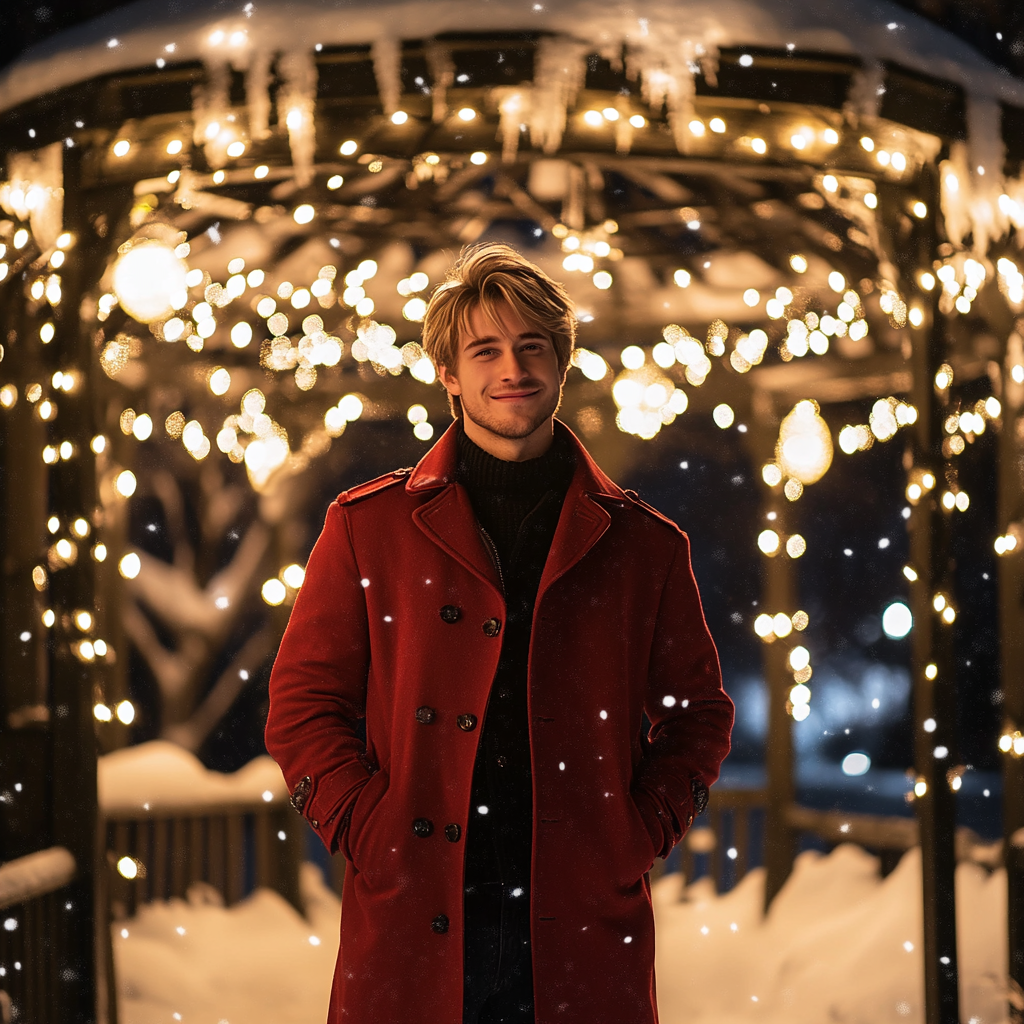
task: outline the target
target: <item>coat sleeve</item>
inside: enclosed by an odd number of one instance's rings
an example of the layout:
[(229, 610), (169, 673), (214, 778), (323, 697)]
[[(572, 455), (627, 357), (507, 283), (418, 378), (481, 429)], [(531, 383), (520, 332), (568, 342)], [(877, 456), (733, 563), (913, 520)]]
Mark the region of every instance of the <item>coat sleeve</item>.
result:
[(680, 531), (659, 607), (650, 657), (644, 709), (652, 724), (643, 759), (634, 774), (633, 796), (653, 838), (658, 856), (666, 857), (688, 829), (696, 813), (695, 792), (705, 792), (717, 780), (721, 764), (730, 749), (730, 736), (734, 718), (734, 704), (724, 691), (717, 652), (704, 618), (700, 598), (691, 567), (689, 539)]
[(365, 715), (366, 692), (370, 655), (366, 602), (350, 534), (346, 508), (335, 501), (328, 509), (325, 525), (308, 559), (303, 585), (298, 593), (269, 680), (270, 705), (265, 733), (266, 749), (280, 765), (297, 810), (304, 815), (331, 853), (336, 852), (354, 802), (376, 768), (366, 760), (365, 746), (356, 733), (357, 721)]

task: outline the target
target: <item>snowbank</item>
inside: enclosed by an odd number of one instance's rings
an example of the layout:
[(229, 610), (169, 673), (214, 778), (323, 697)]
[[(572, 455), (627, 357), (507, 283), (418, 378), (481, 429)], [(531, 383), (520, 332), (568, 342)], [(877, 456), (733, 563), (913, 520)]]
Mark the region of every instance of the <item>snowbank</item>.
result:
[[(849, 844), (827, 855), (804, 853), (766, 921), (761, 914), (764, 872), (755, 870), (733, 892), (717, 897), (706, 880), (693, 884), (681, 903), (679, 875), (667, 875), (653, 886), (657, 927), (657, 983), (662, 1024), (823, 1024), (918, 1024), (923, 1021), (919, 855), (911, 851), (887, 879), (878, 878), (876, 858)], [(324, 886), (318, 869), (308, 863), (301, 874), (305, 919), (275, 894), (263, 889), (230, 909), (202, 901), (202, 890), (194, 890), (192, 904), (181, 901), (145, 906), (137, 917), (114, 927), (115, 958), (123, 1024), (153, 1024), (174, 1020), (220, 1021), (229, 1024), (320, 1024), (325, 1015), (338, 940), (341, 904)], [(998, 1024), (1006, 1020), (1006, 882), (1003, 870), (990, 875), (974, 864), (961, 864), (957, 870), (962, 1019), (973, 1024)]]
[(192, 809), (226, 804), (272, 802), (287, 798), (288, 790), (278, 765), (268, 756), (258, 757), (231, 775), (207, 770), (193, 754), (174, 744), (163, 741), (153, 741), (116, 751), (98, 759), (98, 797), (101, 810), (106, 813), (144, 810), (158, 812), (164, 810), (182, 808)]

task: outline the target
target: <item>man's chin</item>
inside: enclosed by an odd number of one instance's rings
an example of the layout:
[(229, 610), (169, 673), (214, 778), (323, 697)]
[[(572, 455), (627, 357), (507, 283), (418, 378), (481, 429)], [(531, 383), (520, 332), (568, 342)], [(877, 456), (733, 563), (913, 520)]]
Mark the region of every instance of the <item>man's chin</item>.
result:
[(517, 414), (508, 409), (503, 415), (489, 415), (468, 413), (469, 418), (478, 426), (497, 436), (507, 440), (521, 440), (528, 437), (550, 421), (553, 411), (542, 415), (528, 415), (524, 413)]

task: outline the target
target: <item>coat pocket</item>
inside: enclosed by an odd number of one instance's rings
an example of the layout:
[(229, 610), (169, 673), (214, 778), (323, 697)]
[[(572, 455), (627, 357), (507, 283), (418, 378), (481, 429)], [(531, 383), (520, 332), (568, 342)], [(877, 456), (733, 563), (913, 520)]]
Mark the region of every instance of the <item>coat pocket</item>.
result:
[(390, 774), (382, 768), (369, 778), (360, 792), (352, 809), (348, 830), (346, 855), (357, 871), (363, 872), (366, 863), (365, 856), (372, 856), (372, 836), (380, 815), (381, 805), (389, 789)]
[(629, 791), (627, 798), (629, 816), (632, 822), (631, 839), (629, 854), (629, 862), (631, 866), (628, 881), (635, 884), (652, 867), (657, 853), (657, 848), (643, 816), (640, 811), (633, 793)]

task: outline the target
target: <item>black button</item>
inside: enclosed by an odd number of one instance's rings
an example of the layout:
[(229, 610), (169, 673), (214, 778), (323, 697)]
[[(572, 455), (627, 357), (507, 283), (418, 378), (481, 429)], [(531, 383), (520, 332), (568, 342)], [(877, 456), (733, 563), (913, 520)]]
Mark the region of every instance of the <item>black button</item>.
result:
[(414, 819), (412, 827), (415, 834), (420, 837), (428, 837), (433, 834), (434, 827), (431, 819), (421, 818)]
[(484, 622), (482, 627), (485, 634), (489, 637), (493, 637), (499, 634), (501, 627), (501, 622), (496, 618), (490, 618)]
[(444, 622), (451, 624), (456, 623), (461, 618), (462, 614), (461, 608), (453, 605), (445, 605), (440, 610), (440, 616)]
[(447, 840), (453, 843), (458, 842), (461, 836), (461, 829), (460, 825), (456, 823), (452, 823), (445, 826), (444, 832)]
[(433, 919), (431, 923), (431, 927), (434, 932), (439, 934), (443, 934), (447, 932), (449, 927), (449, 918), (444, 914), (440, 914)]
[(422, 724), (429, 724), (433, 722), (436, 716), (436, 710), (428, 706), (422, 706), (416, 709), (415, 714), (416, 720)]
[(457, 721), (458, 727), (464, 731), (471, 731), (476, 727), (477, 719), (475, 715), (469, 713), (465, 713), (458, 716)]
[(499, 767), (505, 767), (507, 764), (507, 759), (502, 755), (498, 755), (496, 758), (496, 762)]

